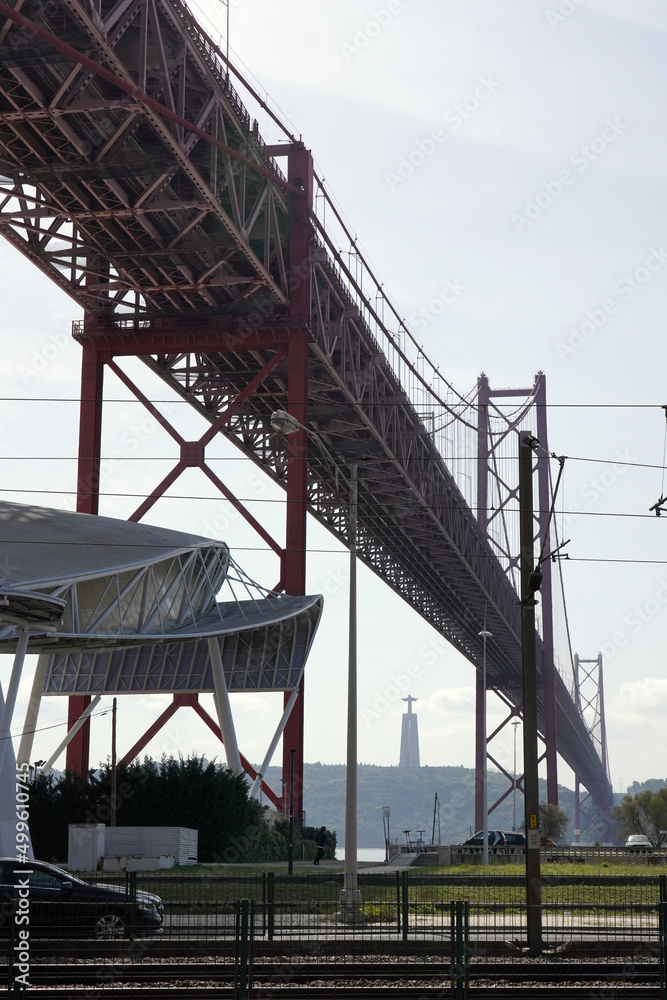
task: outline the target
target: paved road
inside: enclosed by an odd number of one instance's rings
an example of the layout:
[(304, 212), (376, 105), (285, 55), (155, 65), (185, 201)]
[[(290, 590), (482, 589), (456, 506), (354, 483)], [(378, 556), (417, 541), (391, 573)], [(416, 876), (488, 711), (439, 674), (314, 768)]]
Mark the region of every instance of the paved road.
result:
[[(554, 942), (566, 940), (577, 941), (646, 942), (658, 940), (658, 916), (649, 913), (638, 916), (617, 916), (612, 924), (593, 914), (577, 914), (559, 913), (543, 915), (542, 927), (545, 940)], [(396, 923), (368, 922), (356, 927), (336, 921), (333, 916), (304, 913), (296, 920), (292, 916), (276, 914), (274, 925), (274, 937), (321, 939), (362, 936), (369, 939), (396, 940), (402, 936)], [(172, 914), (165, 917), (163, 936), (176, 938), (230, 936), (237, 934), (235, 914)], [(472, 914), (469, 920), (470, 940), (484, 941), (513, 940), (525, 936), (525, 921), (521, 914), (505, 914), (495, 921), (486, 914)], [(412, 939), (433, 940), (451, 937), (449, 911), (442, 911), (442, 917), (434, 919), (432, 915), (410, 914), (408, 935)], [(264, 937), (262, 917), (258, 914), (255, 919), (255, 938)]]

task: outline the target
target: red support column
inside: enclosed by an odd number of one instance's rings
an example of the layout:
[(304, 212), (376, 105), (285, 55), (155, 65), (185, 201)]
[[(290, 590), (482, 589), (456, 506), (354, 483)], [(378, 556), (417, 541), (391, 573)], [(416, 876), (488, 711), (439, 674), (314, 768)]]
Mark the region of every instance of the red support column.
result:
[(77, 511), (96, 515), (99, 510), (99, 483), (101, 448), (103, 382), (104, 365), (107, 359), (86, 341), (83, 347), (80, 412), (77, 491)]
[[(290, 324), (301, 329), (291, 340), (289, 350), (288, 411), (303, 425), (308, 426), (308, 331), (311, 305), (310, 280), (310, 250), (312, 227), (309, 216), (313, 195), (313, 165), (311, 153), (298, 143), (289, 152), (288, 181), (303, 191), (303, 195), (291, 195), (291, 223), (289, 261), (290, 291), (289, 312)], [(300, 430), (287, 439), (287, 498), (285, 555), (281, 574), (286, 593), (297, 596), (305, 594), (306, 574), (306, 524), (308, 445), (306, 431)], [(294, 815), (298, 824), (303, 821), (304, 685), (302, 680), (297, 699), (283, 733), (283, 813), (287, 813), (291, 757), (290, 750), (294, 747)], [(289, 693), (284, 694), (284, 705), (289, 700)]]
[[(306, 525), (308, 442), (306, 433), (301, 430), (288, 437), (286, 539), (282, 576), (287, 594), (298, 596), (305, 594), (306, 556)], [(283, 732), (283, 777), (288, 783), (284, 787), (283, 810), (286, 814), (292, 747), (296, 750), (294, 757), (294, 814), (298, 824), (302, 820), (303, 804), (304, 683), (302, 679), (298, 696)], [(289, 410), (305, 427), (307, 418), (308, 368), (308, 345), (305, 337), (291, 345), (289, 359)], [(291, 693), (285, 691), (283, 703), (286, 707)]]
[[(80, 413), (77, 490), (77, 511), (97, 515), (99, 508), (99, 484), (101, 449), (103, 374), (105, 359), (94, 347), (85, 344), (83, 348)], [(66, 769), (87, 778), (89, 766), (90, 718), (88, 719), (67, 747), (66, 758)], [(68, 701), (68, 731), (90, 703), (90, 696), (71, 696)]]

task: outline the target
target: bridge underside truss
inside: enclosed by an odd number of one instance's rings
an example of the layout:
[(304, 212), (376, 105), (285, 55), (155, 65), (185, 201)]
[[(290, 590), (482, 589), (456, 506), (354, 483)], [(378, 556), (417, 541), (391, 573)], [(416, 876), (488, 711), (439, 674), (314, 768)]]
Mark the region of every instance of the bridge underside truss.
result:
[[(329, 306), (325, 316), (314, 310), (309, 349), (309, 425), (318, 437), (307, 440), (307, 509), (345, 544), (348, 540), (349, 467), (358, 463), (359, 557), (479, 669), (483, 661), (479, 631), (485, 617), (493, 637), (487, 649), (488, 686), (514, 707), (521, 704), (521, 660), (519, 610), (516, 593), (416, 412), (362, 323), (345, 315), (349, 308), (342, 283), (334, 283), (332, 268), (322, 271), (316, 259), (311, 268), (317, 296), (326, 291)], [(143, 361), (212, 423), (240, 396), (273, 354), (255, 349), (260, 337), (278, 343), (290, 334), (276, 325), (246, 335), (248, 350), (233, 348), (237, 333), (222, 333), (220, 322), (212, 319), (182, 329), (184, 336), (217, 343), (229, 349), (142, 354)], [(223, 433), (283, 487), (286, 483), (287, 455), (285, 439), (271, 430), (270, 415), (277, 409), (288, 409), (288, 365), (281, 359), (260, 387), (225, 425)], [(560, 675), (554, 675), (558, 751), (570, 765), (577, 760), (583, 781), (600, 791), (597, 759), (580, 716), (572, 714), (572, 699)], [(114, 354), (135, 353), (122, 346), (127, 334), (93, 318), (77, 333), (84, 345), (94, 344)], [(133, 329), (134, 345), (176, 338), (177, 323), (154, 321), (149, 332)], [(538, 709), (543, 735), (546, 731), (546, 710), (542, 683)], [(540, 644), (540, 673), (545, 658)]]
[[(482, 663), (481, 626), (494, 634), (488, 645), (488, 686), (518, 706), (521, 694), (520, 618), (515, 590), (398, 373), (404, 356), (400, 339), (387, 332), (379, 304), (364, 293), (350, 257), (347, 264), (313, 209), (313, 164), (302, 144), (266, 148), (223, 70), (215, 48), (178, 0), (26, 0), (20, 11), (38, 25), (40, 37), (0, 9), (0, 232), (83, 307), (86, 319), (74, 331), (84, 350), (84, 394), (97, 401), (92, 418), (99, 439), (103, 366), (122, 367), (121, 356), (138, 356), (210, 423), (210, 433), (223, 433), (342, 541), (347, 542), (350, 464), (359, 467), (359, 545), (361, 558), (480, 670)], [(606, 778), (589, 734), (564, 683), (556, 673), (553, 699), (558, 750), (600, 802)], [(273, 410), (289, 409), (318, 436), (289, 443), (270, 429)], [(183, 442), (171, 482), (185, 467), (205, 467), (205, 441)], [(81, 510), (99, 486), (94, 450), (80, 452), (93, 457), (88, 479), (80, 484)], [(290, 365), (306, 337), (306, 378), (299, 389)], [(294, 570), (287, 592), (303, 593), (300, 571)], [(537, 709), (544, 733), (549, 728), (543, 692)], [(141, 518), (161, 493), (158, 488), (135, 515)], [(74, 54), (44, 35), (45, 29), (75, 50)], [(106, 68), (103, 77), (75, 53)], [(287, 179), (276, 165), (281, 156), (287, 157)], [(465, 423), (474, 415), (460, 410), (453, 416)]]
[[(43, 25), (74, 49), (92, 57), (118, 78), (116, 84), (103, 80), (43, 40), (0, 18), (0, 175), (0, 225), (4, 236), (89, 312), (143, 315), (244, 312), (275, 303), (286, 304), (288, 291), (284, 252), (290, 222), (283, 176), (263, 146), (257, 130), (228, 79), (221, 78), (205, 39), (192, 30), (182, 5), (145, 0), (111, 3), (50, 2), (49, 6), (29, 0), (19, 6), (22, 14)], [(123, 83), (134, 87), (262, 169), (261, 173), (119, 89)]]

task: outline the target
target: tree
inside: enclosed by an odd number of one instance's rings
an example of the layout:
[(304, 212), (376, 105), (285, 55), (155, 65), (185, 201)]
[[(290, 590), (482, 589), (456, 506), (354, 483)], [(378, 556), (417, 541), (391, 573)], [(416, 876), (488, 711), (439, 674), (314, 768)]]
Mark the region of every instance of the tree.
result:
[[(307, 860), (312, 860), (316, 857), (317, 849), (316, 839), (320, 828), (312, 826), (303, 826), (299, 828), (295, 826), (293, 833), (293, 856), (298, 859), (302, 857)], [(337, 840), (335, 831), (326, 830), (326, 841), (323, 858), (335, 859)], [(289, 842), (289, 820), (276, 820), (274, 827), (274, 831), (280, 834), (286, 846)]]
[(612, 815), (617, 824), (622, 837), (624, 838), (631, 834), (645, 834), (656, 848), (661, 845), (664, 838), (661, 831), (667, 831), (667, 788), (662, 787), (656, 791), (646, 789), (633, 795), (625, 795), (621, 802), (614, 810)]
[(667, 778), (663, 779), (653, 778), (655, 779), (648, 779), (643, 782), (634, 781), (626, 790), (628, 794), (635, 794), (638, 792), (648, 789), (652, 791), (656, 791), (663, 787), (667, 787)]
[(557, 841), (564, 836), (566, 830), (569, 824), (569, 818), (559, 806), (551, 803), (540, 803), (539, 808), (539, 826), (541, 837), (545, 840), (550, 840)]
[[(234, 863), (253, 860), (274, 860), (282, 852), (286, 858), (286, 847), (280, 838), (267, 828), (262, 807), (248, 796), (248, 784), (244, 775), (235, 775), (225, 767), (193, 755), (177, 758), (164, 756), (157, 762), (150, 758), (117, 767), (116, 820), (119, 826), (182, 826), (199, 830), (199, 861)], [(40, 774), (30, 788), (30, 827), (35, 853), (38, 858), (63, 860), (67, 857), (68, 823), (108, 823), (111, 815), (111, 775), (108, 763), (96, 773), (91, 773), (88, 783), (71, 772), (55, 780), (51, 774)]]

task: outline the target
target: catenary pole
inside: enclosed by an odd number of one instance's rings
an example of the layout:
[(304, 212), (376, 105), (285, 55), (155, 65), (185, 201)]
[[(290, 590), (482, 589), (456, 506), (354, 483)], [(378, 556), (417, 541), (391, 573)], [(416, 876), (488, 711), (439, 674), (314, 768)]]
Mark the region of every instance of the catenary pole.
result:
[(529, 432), (519, 432), (519, 499), (520, 515), (522, 650), (524, 779), (526, 858), (527, 941), (530, 954), (540, 954), (542, 947), (541, 914), (541, 880), (540, 855), (537, 725), (537, 692), (535, 626), (535, 592), (539, 587), (539, 581), (534, 573), (534, 525), (532, 480), (533, 476), (533, 452), (539, 441)]

